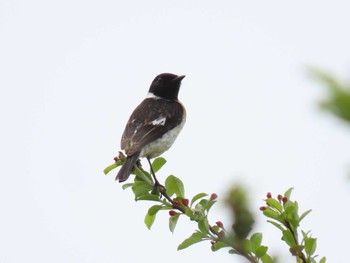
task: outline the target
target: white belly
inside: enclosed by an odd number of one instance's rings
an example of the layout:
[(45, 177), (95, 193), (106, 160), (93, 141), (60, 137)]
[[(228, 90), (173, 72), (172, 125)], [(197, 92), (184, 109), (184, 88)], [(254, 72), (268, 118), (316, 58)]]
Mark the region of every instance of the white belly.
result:
[(140, 154), (140, 157), (143, 157), (154, 158), (160, 155), (169, 149), (172, 145), (173, 144), (184, 125), (186, 120), (184, 115), (183, 120), (180, 125), (169, 131), (160, 138), (155, 141), (150, 143), (143, 148)]

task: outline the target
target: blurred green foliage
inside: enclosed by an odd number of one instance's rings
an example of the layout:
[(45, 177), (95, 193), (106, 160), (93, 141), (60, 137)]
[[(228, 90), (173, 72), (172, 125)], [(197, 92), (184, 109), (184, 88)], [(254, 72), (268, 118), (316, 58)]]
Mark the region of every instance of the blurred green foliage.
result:
[(313, 77), (322, 82), (323, 82), (328, 89), (328, 94), (326, 99), (320, 103), (321, 108), (326, 110), (330, 112), (336, 116), (350, 124), (350, 83), (342, 82), (336, 77), (331, 74), (321, 70), (313, 69), (310, 71)]
[(252, 229), (254, 222), (254, 218), (252, 213), (249, 208), (249, 204), (247, 195), (246, 190), (244, 187), (238, 185), (231, 188), (226, 199), (226, 202), (232, 213), (233, 222), (232, 229), (235, 235), (239, 239), (245, 239), (248, 235)]

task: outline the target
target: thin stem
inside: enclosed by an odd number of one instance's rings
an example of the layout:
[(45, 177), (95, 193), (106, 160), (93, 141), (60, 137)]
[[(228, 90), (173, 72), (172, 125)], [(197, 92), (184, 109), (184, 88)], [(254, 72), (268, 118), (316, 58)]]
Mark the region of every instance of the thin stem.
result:
[(296, 256), (301, 259), (303, 263), (307, 263), (307, 259), (305, 255), (302, 251), (302, 249), (300, 249), (301, 245), (299, 244), (298, 239), (297, 231), (293, 229), (293, 227), (289, 224), (288, 220), (285, 224), (285, 225), (291, 232), (296, 243), (297, 247), (295, 254), (291, 253), (295, 256)]

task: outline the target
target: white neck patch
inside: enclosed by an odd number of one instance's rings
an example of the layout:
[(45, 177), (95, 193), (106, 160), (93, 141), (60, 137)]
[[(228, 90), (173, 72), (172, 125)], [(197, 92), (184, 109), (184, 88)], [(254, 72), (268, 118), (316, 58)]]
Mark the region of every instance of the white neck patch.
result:
[(151, 92), (150, 91), (147, 95), (147, 98), (151, 98), (160, 99), (160, 97), (155, 95)]

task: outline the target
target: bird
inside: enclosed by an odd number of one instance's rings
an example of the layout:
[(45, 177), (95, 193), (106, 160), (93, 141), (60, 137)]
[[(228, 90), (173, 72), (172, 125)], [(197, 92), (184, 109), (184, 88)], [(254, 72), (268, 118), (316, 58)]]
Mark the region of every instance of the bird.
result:
[(177, 75), (170, 73), (163, 73), (156, 76), (152, 82), (146, 97), (135, 109), (130, 116), (122, 135), (120, 144), (126, 155), (126, 159), (116, 177), (116, 181), (123, 182), (128, 179), (136, 162), (142, 157), (146, 157), (151, 168), (152, 174), (156, 183), (158, 183), (153, 171), (150, 159), (157, 157), (169, 149), (173, 144), (183, 127), (186, 121), (186, 110), (182, 103), (178, 100), (178, 95), (182, 81), (186, 75)]

